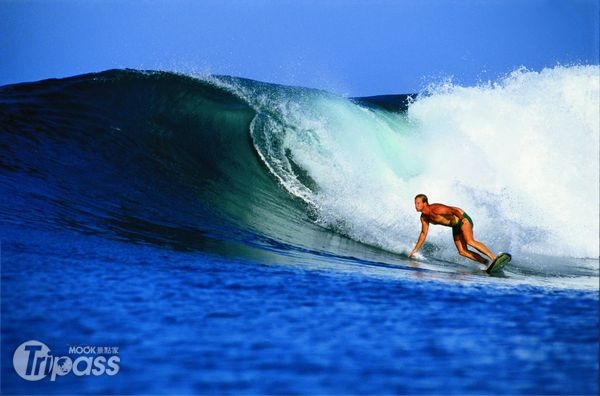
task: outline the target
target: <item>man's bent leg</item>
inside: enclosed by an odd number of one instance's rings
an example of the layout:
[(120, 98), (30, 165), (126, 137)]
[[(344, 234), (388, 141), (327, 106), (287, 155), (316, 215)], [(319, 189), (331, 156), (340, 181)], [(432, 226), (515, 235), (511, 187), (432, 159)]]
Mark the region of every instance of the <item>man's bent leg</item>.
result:
[(489, 257), (492, 261), (496, 259), (496, 256), (482, 243), (474, 240), (473, 236), (473, 232), (471, 224), (467, 222), (464, 223), (461, 229), (462, 233), (462, 237), (463, 237), (467, 245), (474, 247), (475, 249)]
[(495, 260), (497, 256), (492, 253), (483, 243), (473, 240), (470, 242), (472, 243), (468, 243), (468, 245), (473, 247), (490, 258), (491, 261)]
[(487, 260), (486, 260), (480, 255), (474, 252), (468, 250), (467, 244), (462, 234), (458, 234), (453, 236), (455, 244), (460, 255), (483, 264), (487, 264)]

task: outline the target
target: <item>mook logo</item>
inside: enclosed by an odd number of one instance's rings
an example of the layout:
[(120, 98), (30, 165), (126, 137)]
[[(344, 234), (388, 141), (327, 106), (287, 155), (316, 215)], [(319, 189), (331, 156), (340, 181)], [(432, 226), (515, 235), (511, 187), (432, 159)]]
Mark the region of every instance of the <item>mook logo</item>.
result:
[(54, 356), (46, 344), (36, 340), (30, 340), (21, 344), (15, 351), (13, 357), (13, 365), (19, 376), (29, 381), (38, 381), (50, 375), (50, 381), (55, 381), (57, 376), (64, 376), (72, 372), (75, 376), (94, 376), (107, 375), (112, 376), (118, 374), (120, 359), (117, 347), (78, 346), (69, 348), (69, 354), (74, 356)]

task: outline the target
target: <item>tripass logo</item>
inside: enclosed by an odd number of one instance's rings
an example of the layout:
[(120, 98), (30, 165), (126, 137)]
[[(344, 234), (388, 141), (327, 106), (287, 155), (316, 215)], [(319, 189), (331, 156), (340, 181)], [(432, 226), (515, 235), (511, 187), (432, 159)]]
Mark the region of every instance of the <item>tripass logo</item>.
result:
[(76, 346), (69, 347), (69, 355), (77, 355), (72, 358), (68, 356), (53, 356), (50, 350), (43, 342), (31, 340), (20, 345), (15, 351), (13, 357), (13, 364), (16, 372), (23, 378), (30, 381), (38, 381), (50, 375), (50, 381), (55, 381), (57, 376), (64, 376), (72, 372), (77, 376), (99, 376), (105, 374), (111, 376), (119, 372), (119, 364), (118, 347)]

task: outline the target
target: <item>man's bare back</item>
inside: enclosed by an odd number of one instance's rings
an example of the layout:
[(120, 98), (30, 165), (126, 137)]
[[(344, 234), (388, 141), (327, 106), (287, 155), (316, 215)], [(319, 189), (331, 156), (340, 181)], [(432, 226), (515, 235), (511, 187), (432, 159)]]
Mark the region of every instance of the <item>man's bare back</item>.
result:
[(425, 218), (425, 220), (432, 224), (441, 225), (451, 227), (456, 225), (464, 215), (464, 211), (462, 209), (441, 204), (437, 203), (428, 205), (427, 211), (423, 210), (421, 216)]
[(409, 255), (409, 257), (413, 256), (420, 248), (424, 242), (428, 232), (429, 224), (443, 225), (452, 228), (454, 241), (459, 254), (470, 259), (483, 264), (488, 263), (481, 255), (468, 249), (469, 245), (488, 257), (493, 261), (496, 257), (483, 243), (476, 241), (473, 237), (473, 221), (462, 209), (437, 203), (435, 204), (429, 204), (427, 198), (424, 194), (420, 194), (415, 197), (415, 209), (421, 213), (421, 220), (422, 228), (416, 245)]

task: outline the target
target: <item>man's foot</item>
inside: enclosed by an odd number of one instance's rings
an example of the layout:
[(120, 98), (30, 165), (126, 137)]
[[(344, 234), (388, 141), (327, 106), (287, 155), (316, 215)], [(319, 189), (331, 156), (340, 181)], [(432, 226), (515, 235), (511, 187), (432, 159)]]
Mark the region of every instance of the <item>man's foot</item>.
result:
[[(492, 269), (496, 263), (497, 260), (505, 256), (506, 257), (508, 258), (507, 262), (509, 262), (512, 258), (512, 256), (508, 253), (506, 253), (500, 252), (492, 262), (486, 269), (486, 272), (490, 273), (490, 269)], [(500, 267), (500, 270), (505, 264), (507, 263), (502, 263)]]
[(503, 253), (500, 253), (492, 259), (486, 267), (486, 271), (492, 267), (496, 261), (502, 254)]
[(496, 256), (494, 256), (494, 258), (490, 260), (486, 259), (485, 261), (486, 267), (486, 269), (490, 267), (502, 253), (501, 253)]

